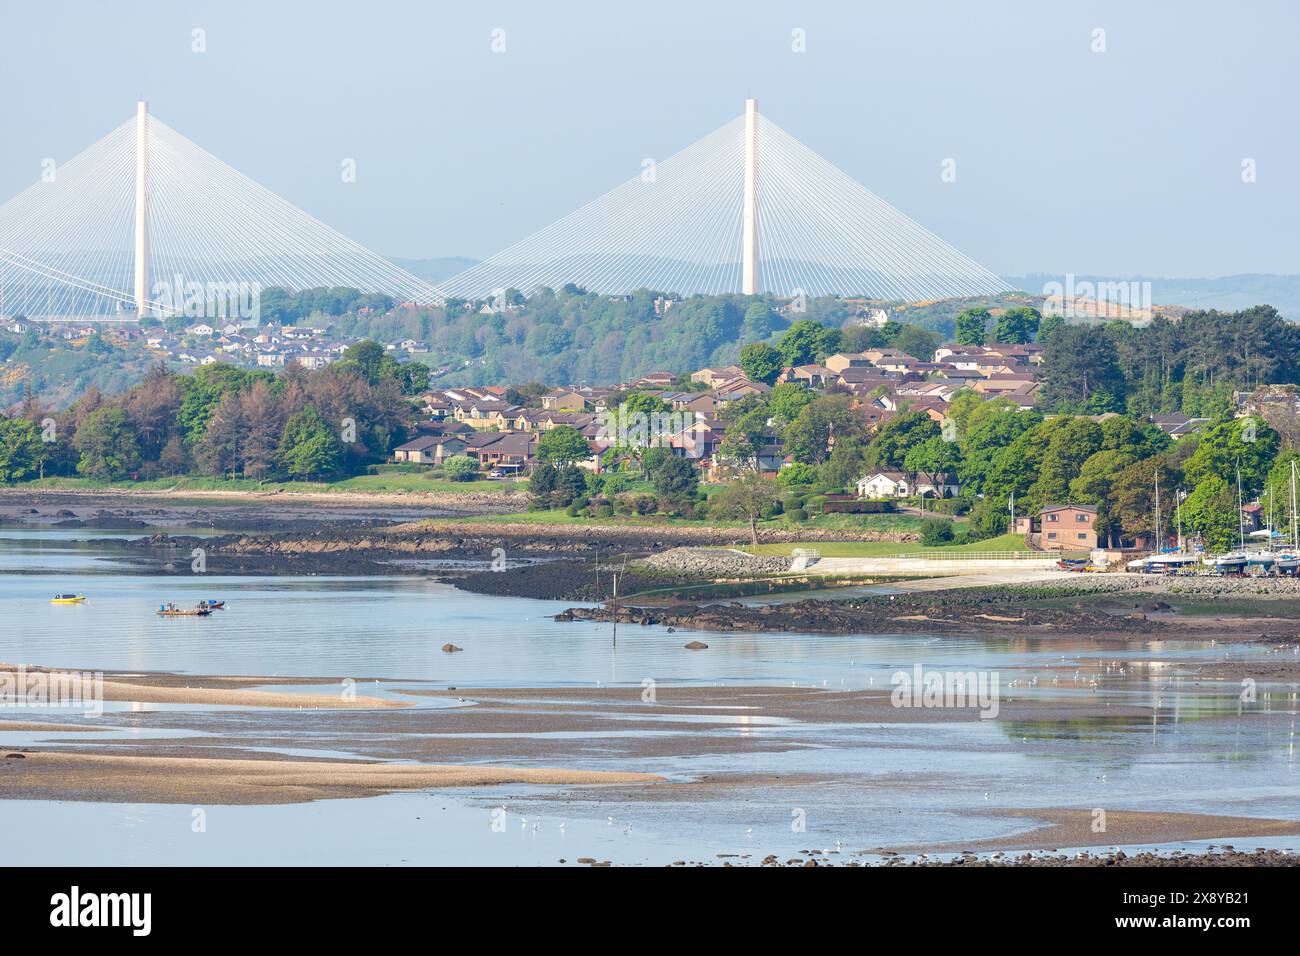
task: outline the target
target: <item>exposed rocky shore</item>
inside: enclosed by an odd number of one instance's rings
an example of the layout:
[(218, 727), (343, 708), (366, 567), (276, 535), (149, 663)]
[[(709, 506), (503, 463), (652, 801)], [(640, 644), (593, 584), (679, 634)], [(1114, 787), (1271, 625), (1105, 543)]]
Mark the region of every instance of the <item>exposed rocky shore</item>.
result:
[(760, 556), (732, 549), (676, 548), (653, 554), (640, 561), (640, 565), (653, 571), (668, 573), (685, 578), (702, 578), (711, 579), (783, 573), (790, 570), (792, 559), (788, 556)]
[(1080, 574), (1072, 576), (1067, 585), (1056, 582), (1027, 582), (1023, 587), (1036, 590), (1047, 589), (1068, 590), (1072, 593), (1113, 593), (1136, 592), (1211, 598), (1230, 596), (1282, 599), (1300, 599), (1300, 577), (1234, 577), (1214, 575), (1170, 576), (1124, 573), (1102, 574)]
[(1156, 633), (1169, 629), (1168, 623), (1148, 619), (1145, 613), (1113, 614), (1079, 607), (1053, 608), (1019, 606), (996, 594), (972, 592), (939, 592), (912, 596), (885, 596), (843, 601), (802, 601), (778, 604), (748, 605), (737, 602), (722, 604), (676, 604), (663, 607), (611, 606), (569, 608), (555, 616), (557, 621), (597, 621), (718, 631), (787, 631), (829, 633), (853, 633), (978, 632), (993, 629), (1004, 632), (1024, 629), (1116, 635)]

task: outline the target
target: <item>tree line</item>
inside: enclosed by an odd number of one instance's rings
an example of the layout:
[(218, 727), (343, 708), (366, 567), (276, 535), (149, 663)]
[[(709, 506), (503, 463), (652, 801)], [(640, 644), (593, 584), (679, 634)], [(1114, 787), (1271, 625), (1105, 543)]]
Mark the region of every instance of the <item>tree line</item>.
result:
[(49, 476), (81, 476), (97, 480), (148, 479), (189, 474), (227, 478), (327, 480), (362, 471), (367, 464), (386, 460), (392, 447), (404, 440), (412, 408), (410, 398), (427, 383), (427, 374), (413, 373), (371, 341), (351, 346), (338, 363), (312, 372), (293, 366), (278, 374), (218, 362), (198, 369), (191, 375), (176, 375), (161, 364), (154, 366), (137, 386), (110, 398), (92, 387), (63, 412), (48, 409), (30, 392), (12, 417), (0, 417), (0, 481), (13, 482)]

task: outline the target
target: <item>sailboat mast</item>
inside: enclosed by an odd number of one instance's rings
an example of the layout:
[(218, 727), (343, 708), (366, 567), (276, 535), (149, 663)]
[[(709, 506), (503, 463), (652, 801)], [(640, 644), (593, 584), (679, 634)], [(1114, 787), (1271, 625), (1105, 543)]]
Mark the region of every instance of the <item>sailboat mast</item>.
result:
[(1294, 457), (1291, 460), (1291, 546), (1292, 550), (1300, 550), (1300, 535), (1296, 535), (1296, 463)]
[(1239, 504), (1238, 512), (1239, 534), (1239, 548), (1244, 551), (1244, 522), (1242, 488), (1240, 467), (1238, 462), (1236, 473)]
[(1180, 554), (1184, 551), (1184, 541), (1181, 528), (1181, 505), (1183, 498), (1183, 494), (1180, 488), (1176, 493), (1176, 514), (1177, 530), (1178, 550)]
[(1154, 486), (1155, 492), (1154, 496), (1155, 514), (1155, 550), (1158, 555), (1162, 549), (1161, 528), (1161, 520), (1158, 475), (1158, 470), (1154, 474)]

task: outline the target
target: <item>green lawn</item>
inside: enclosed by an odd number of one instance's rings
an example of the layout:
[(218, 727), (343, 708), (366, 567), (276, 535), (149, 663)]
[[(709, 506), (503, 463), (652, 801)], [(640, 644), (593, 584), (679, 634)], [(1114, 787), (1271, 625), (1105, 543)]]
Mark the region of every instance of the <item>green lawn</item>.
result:
[(902, 554), (922, 553), (1009, 552), (1029, 552), (1021, 535), (1008, 534), (961, 545), (950, 545), (928, 548), (916, 543), (876, 542), (820, 542), (769, 544), (761, 544), (755, 549), (751, 547), (746, 549), (761, 555), (783, 555), (792, 553), (793, 549), (799, 547), (813, 548), (819, 551), (823, 557), (884, 557)]

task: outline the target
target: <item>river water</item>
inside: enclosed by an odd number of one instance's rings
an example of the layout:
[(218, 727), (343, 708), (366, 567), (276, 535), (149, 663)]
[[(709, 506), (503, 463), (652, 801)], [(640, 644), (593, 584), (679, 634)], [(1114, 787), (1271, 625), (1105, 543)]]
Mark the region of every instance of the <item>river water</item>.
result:
[[(1178, 665), (1225, 659), (1277, 659), (1277, 648), (1146, 640), (1123, 654), (1156, 665), (1122, 677), (1107, 665), (1115, 653), (1084, 642), (905, 635), (722, 634), (627, 627), (551, 620), (567, 604), (469, 594), (422, 578), (223, 577), (216, 573), (157, 577), (122, 573), (113, 532), (0, 530), (0, 661), (73, 669), (372, 679), (437, 687), (572, 687), (742, 683), (855, 690), (888, 687), (891, 673), (913, 669), (995, 671), (1027, 696), (1046, 690), (1146, 708), (1144, 718), (1050, 723), (998, 721), (803, 727), (801, 745), (781, 752), (657, 758), (637, 768), (679, 779), (732, 772), (844, 779), (842, 785), (806, 784), (741, 792), (728, 799), (618, 802), (530, 787), (414, 793), (286, 806), (205, 808), (206, 827), (196, 832), (191, 807), (0, 799), (0, 864), (304, 863), (308, 864), (553, 863), (582, 856), (645, 864), (793, 854), (808, 848), (926, 845), (992, 837), (1028, 829), (1030, 822), (984, 813), (988, 807), (1098, 807), (1300, 818), (1300, 787), (1295, 750), (1296, 688), (1261, 686), (1259, 700), (1243, 706), (1234, 687), (1178, 678)], [(206, 619), (163, 619), (153, 613), (160, 601), (188, 605), (208, 597), (227, 600), (229, 609)], [(2, 732), (0, 746), (59, 746), (58, 735)], [(1249, 846), (1300, 847), (1300, 838), (1250, 838)], [(51, 594), (85, 593), (83, 605), (51, 605)], [(505, 803), (509, 825), (492, 827), (491, 811)], [(710, 645), (704, 653), (681, 649), (694, 638)], [(769, 732), (737, 720), (735, 734)], [(442, 653), (448, 641), (466, 652)], [(807, 830), (790, 827), (801, 813)]]

